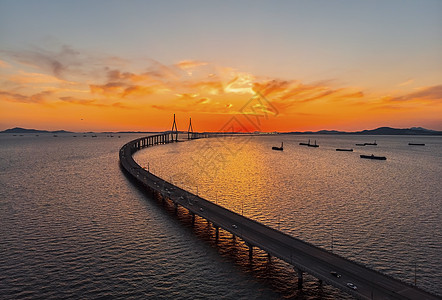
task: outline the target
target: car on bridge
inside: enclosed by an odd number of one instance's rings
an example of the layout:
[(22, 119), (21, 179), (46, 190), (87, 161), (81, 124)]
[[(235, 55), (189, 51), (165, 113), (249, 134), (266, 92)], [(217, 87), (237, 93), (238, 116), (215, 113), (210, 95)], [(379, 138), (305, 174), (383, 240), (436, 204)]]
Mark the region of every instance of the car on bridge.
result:
[(232, 228), (237, 229), (239, 227), (237, 225), (233, 224), (232, 223)]
[(341, 274), (340, 274), (335, 271), (331, 271), (330, 274), (338, 278), (342, 277), (341, 276)]
[(357, 286), (350, 282), (348, 282), (347, 285), (348, 287), (354, 290), (358, 289), (357, 288)]

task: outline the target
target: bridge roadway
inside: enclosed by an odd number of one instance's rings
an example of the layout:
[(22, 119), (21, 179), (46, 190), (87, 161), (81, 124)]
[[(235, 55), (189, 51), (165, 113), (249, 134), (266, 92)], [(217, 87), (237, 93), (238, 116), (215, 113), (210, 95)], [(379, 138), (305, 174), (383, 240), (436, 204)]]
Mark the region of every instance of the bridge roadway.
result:
[[(120, 149), (120, 162), (123, 170), (135, 179), (137, 183), (153, 193), (165, 199), (170, 199), (176, 206), (180, 205), (188, 210), (193, 216), (197, 215), (211, 222), (216, 230), (217, 236), (220, 228), (225, 230), (240, 238), (248, 245), (251, 257), (253, 247), (257, 247), (293, 266), (298, 275), (298, 284), (302, 284), (302, 276), (304, 272), (314, 276), (320, 280), (329, 284), (360, 299), (414, 299), (418, 300), (429, 299), (442, 299), (415, 286), (406, 283), (330, 252), (248, 218), (229, 210), (180, 188), (156, 176), (140, 166), (134, 161), (132, 154), (142, 148), (161, 143), (160, 141), (170, 142), (171, 138), (155, 138), (151, 136), (129, 142)], [(354, 290), (347, 286), (350, 281), (358, 288)], [(334, 271), (342, 276), (338, 278), (332, 275), (330, 271)]]

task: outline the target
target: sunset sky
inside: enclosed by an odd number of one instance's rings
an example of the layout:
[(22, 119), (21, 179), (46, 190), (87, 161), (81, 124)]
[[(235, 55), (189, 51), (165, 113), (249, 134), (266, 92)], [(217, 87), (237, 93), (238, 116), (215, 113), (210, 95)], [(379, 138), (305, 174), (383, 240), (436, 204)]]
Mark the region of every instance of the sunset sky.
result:
[(354, 0), (270, 1), (63, 1), (0, 0), (0, 130), (15, 127), (78, 131), (159, 131), (171, 129), (174, 112), (179, 130), (186, 130), (190, 116), (195, 131), (217, 131), (232, 127), (236, 130), (266, 131), (343, 130), (359, 130), (387, 126), (402, 128), (418, 126), (442, 131), (442, 1), (418, 0), (358, 1)]

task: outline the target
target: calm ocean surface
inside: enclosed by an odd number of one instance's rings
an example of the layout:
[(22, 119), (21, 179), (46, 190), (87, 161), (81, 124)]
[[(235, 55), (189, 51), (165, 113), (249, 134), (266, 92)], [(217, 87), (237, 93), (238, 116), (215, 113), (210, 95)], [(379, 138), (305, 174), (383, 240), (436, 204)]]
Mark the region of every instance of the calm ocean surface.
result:
[[(1, 134), (0, 140), (0, 299), (68, 298), (79, 299), (104, 298), (187, 299), (347, 299), (351, 297), (306, 275), (303, 290), (297, 290), (296, 274), (288, 265), (276, 259), (268, 260), (264, 252), (256, 251), (253, 260), (249, 262), (247, 248), (238, 240), (234, 241), (227, 233), (221, 231), (219, 244), (215, 245), (214, 230), (198, 217), (195, 227), (191, 227), (191, 217), (182, 208), (175, 217), (173, 207), (153, 200), (130, 183), (118, 167), (118, 152), (122, 145), (141, 135), (127, 134), (112, 138), (102, 134), (96, 138), (67, 135), (16, 136)], [(416, 273), (417, 285), (442, 296), (442, 137), (380, 136), (280, 136), (220, 138), (204, 139), (149, 148), (135, 154), (136, 162), (163, 178), (239, 213), (329, 250), (410, 283), (414, 282)], [(387, 161), (359, 159), (360, 154), (386, 155)], [(309, 139), (318, 141), (319, 149), (297, 145)], [(379, 146), (358, 147), (354, 144), (375, 141)], [(334, 148), (353, 148), (355, 152), (336, 152)], [(426, 143), (426, 147), (408, 146), (408, 142)], [(283, 140), (284, 152), (272, 151)]]

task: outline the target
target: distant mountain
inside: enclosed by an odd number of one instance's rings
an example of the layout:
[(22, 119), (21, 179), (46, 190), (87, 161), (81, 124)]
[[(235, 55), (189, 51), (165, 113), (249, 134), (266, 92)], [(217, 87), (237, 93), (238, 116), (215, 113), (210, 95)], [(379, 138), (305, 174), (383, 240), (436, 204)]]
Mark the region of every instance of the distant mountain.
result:
[(415, 127), (404, 129), (400, 129), (388, 127), (381, 127), (376, 129), (370, 130), (365, 130), (357, 132), (354, 132), (354, 134), (375, 135), (442, 135), (442, 131), (438, 131), (430, 130), (420, 127)]
[(1, 133), (12, 133), (21, 134), (30, 133), (34, 134), (45, 133), (71, 133), (71, 132), (63, 130), (52, 131), (40, 130), (32, 129), (28, 129), (17, 127), (14, 128), (5, 130), (0, 132)]
[[(347, 134), (372, 135), (442, 135), (442, 131), (438, 131), (427, 129), (420, 127), (413, 127), (405, 129), (400, 129), (388, 127), (379, 127), (379, 128), (354, 132), (349, 132), (333, 130), (322, 130), (314, 132), (310, 131), (300, 132), (285, 132), (280, 134)], [(73, 133), (73, 132), (62, 130), (52, 131), (32, 129), (28, 129), (17, 127), (9, 129), (0, 132), (1, 133), (26, 134), (34, 134), (47, 133), (52, 134)], [(100, 132), (103, 133), (115, 134), (122, 133), (155, 133), (153, 132), (131, 131), (122, 131), (118, 132)], [(188, 133), (183, 131), (179, 131), (179, 133)], [(220, 132), (223, 134), (227, 134), (227, 132)], [(234, 132), (233, 132), (230, 134), (239, 134)], [(239, 133), (242, 134), (249, 134), (247, 133)], [(88, 133), (94, 133), (93, 131)]]
[(404, 129), (400, 129), (388, 127), (379, 127), (379, 128), (354, 132), (348, 132), (332, 130), (323, 130), (314, 132), (310, 131), (304, 132), (288, 132), (284, 134), (348, 134), (371, 135), (442, 135), (442, 131), (438, 131), (426, 129), (421, 127), (415, 127)]

